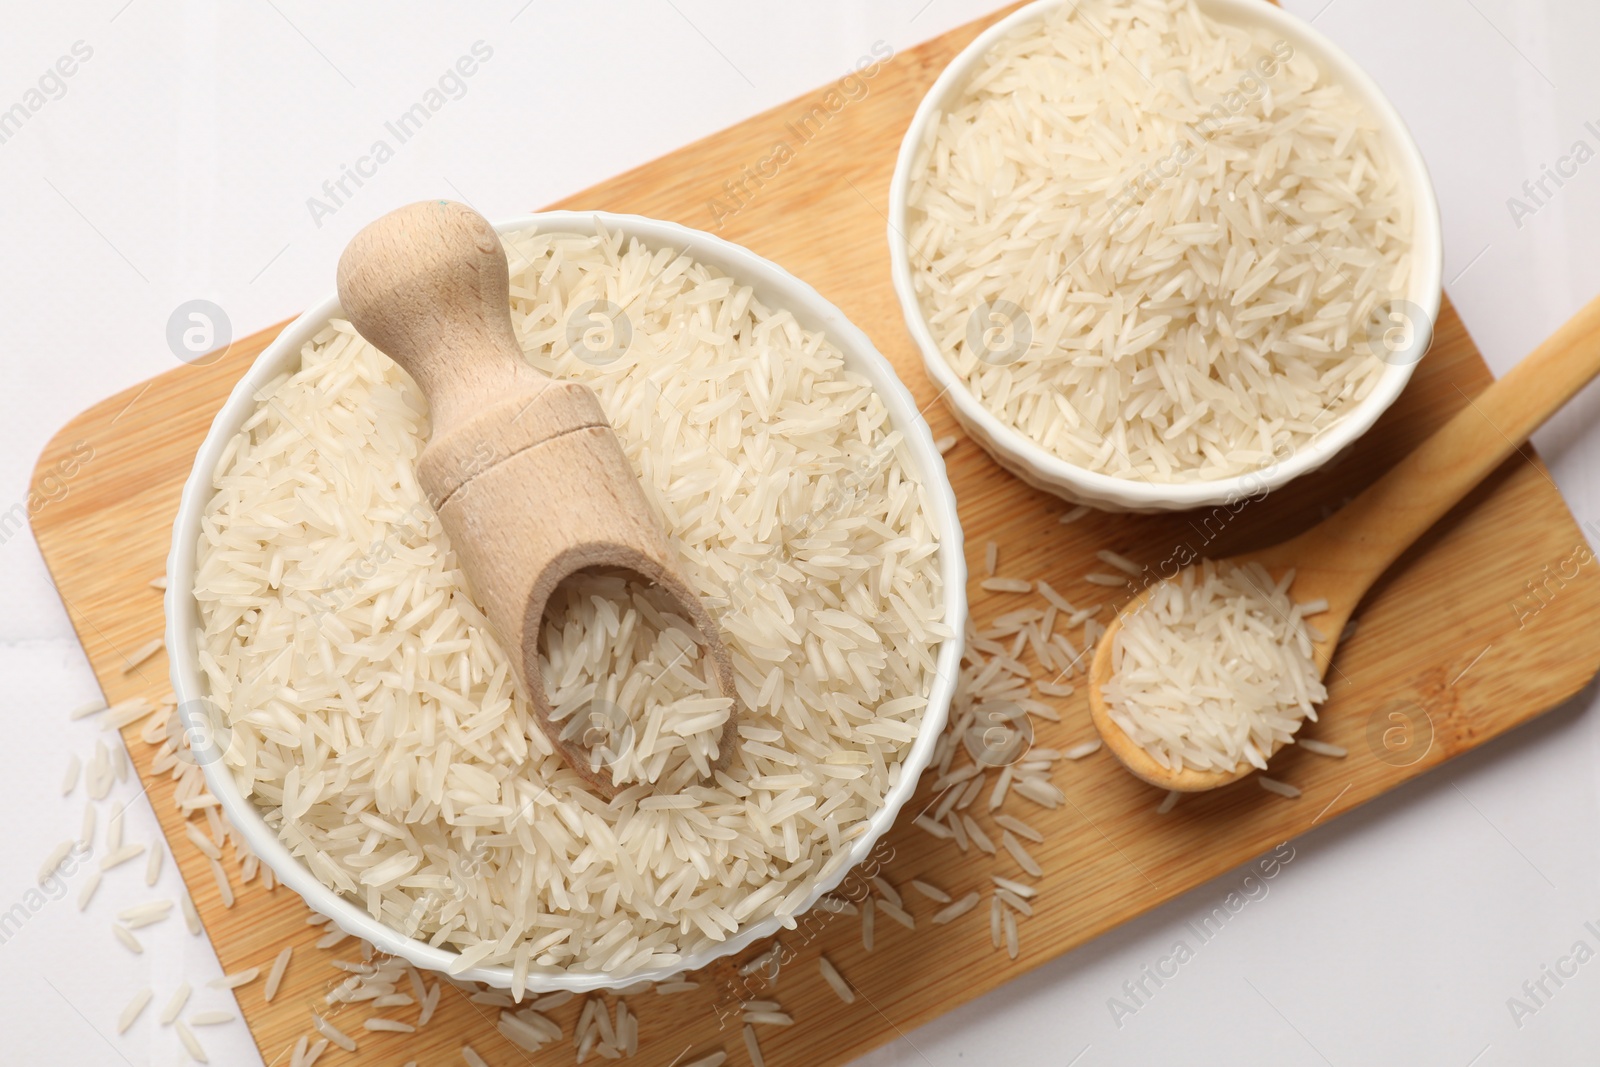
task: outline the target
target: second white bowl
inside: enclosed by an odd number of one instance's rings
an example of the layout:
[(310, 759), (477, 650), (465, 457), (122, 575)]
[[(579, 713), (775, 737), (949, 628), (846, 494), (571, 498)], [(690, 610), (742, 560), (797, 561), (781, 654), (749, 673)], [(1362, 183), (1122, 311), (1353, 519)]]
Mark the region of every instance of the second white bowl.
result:
[[(1029, 484), (1072, 501), (1110, 511), (1157, 512), (1223, 504), (1266, 493), (1327, 462), (1367, 431), (1403, 390), (1417, 358), (1391, 361), (1373, 391), (1322, 433), (1277, 464), (1239, 476), (1208, 481), (1156, 483), (1110, 476), (1069, 463), (994, 416), (972, 393), (941, 352), (925, 318), (913, 282), (908, 243), (908, 200), (915, 156), (939, 118), (963, 90), (992, 47), (1002, 38), (1074, 4), (1074, 0), (1037, 0), (992, 25), (950, 63), (923, 99), (903, 140), (890, 189), (888, 233), (893, 283), (909, 330), (922, 355), (928, 373), (964, 429), (1005, 468)], [(1426, 352), (1440, 305), (1443, 248), (1437, 201), (1426, 165), (1402, 118), (1367, 74), (1351, 58), (1306, 23), (1264, 0), (1195, 0), (1203, 14), (1226, 24), (1267, 28), (1309, 56), (1367, 107), (1378, 121), (1386, 147), (1403, 174), (1413, 205), (1412, 251), (1414, 266), (1405, 299), (1417, 309), (1409, 352)]]

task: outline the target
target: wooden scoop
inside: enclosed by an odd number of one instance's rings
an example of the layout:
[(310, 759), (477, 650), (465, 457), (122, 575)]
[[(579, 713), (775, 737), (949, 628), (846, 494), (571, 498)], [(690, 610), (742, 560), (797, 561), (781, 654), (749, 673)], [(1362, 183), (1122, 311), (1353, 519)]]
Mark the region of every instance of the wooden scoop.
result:
[[(605, 726), (580, 720), (582, 710), (564, 723), (554, 723), (540, 666), (538, 640), (547, 601), (562, 580), (581, 571), (621, 572), (664, 589), (700, 633), (721, 694), (737, 701), (730, 658), (711, 617), (677, 572), (667, 543), (594, 392), (581, 383), (548, 379), (526, 363), (510, 318), (508, 263), (498, 235), (484, 218), (462, 204), (428, 200), (402, 208), (368, 225), (350, 242), (338, 265), (338, 291), (344, 311), (358, 332), (412, 375), (430, 401), (433, 433), (417, 464), (418, 480), (436, 509), (480, 604), (520, 675), (540, 726), (573, 769), (604, 796), (615, 795), (608, 765), (592, 770), (588, 745), (573, 730)], [(730, 715), (718, 747), (721, 761), (730, 753), (736, 715)]]
[[(1600, 297), (1596, 298), (1506, 375), (1472, 399), (1449, 422), (1336, 514), (1287, 542), (1228, 560), (1233, 564), (1260, 563), (1278, 579), (1292, 567), (1296, 573), (1289, 593), (1297, 603), (1326, 599), (1330, 607), (1309, 620), (1325, 636), (1314, 645), (1316, 666), (1325, 675), (1344, 627), (1367, 590), (1407, 548), (1525, 442), (1528, 436), (1600, 372)], [(1103, 688), (1112, 675), (1113, 642), (1125, 616), (1145, 605), (1148, 587), (1121, 609), (1099, 641), (1089, 672), (1089, 703), (1093, 722), (1109, 748), (1135, 776), (1164, 789), (1191, 792), (1208, 790), (1243, 778), (1256, 769), (1247, 761), (1228, 771), (1168, 770), (1110, 719)]]

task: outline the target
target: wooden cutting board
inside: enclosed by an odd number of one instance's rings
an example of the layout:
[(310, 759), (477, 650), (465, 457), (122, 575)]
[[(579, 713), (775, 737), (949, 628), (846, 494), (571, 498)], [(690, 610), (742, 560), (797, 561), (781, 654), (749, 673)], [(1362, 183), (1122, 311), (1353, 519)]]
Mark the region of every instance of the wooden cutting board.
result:
[[(1273, 762), (1273, 775), (1305, 791), (1297, 802), (1267, 794), (1252, 781), (1187, 800), (1165, 817), (1154, 812), (1161, 795), (1125, 774), (1104, 751), (1055, 773), (1067, 802), (1050, 812), (1019, 800), (1006, 806), (1045, 832), (1037, 916), (1022, 923), (1019, 960), (991, 949), (986, 906), (948, 926), (929, 929), (933, 904), (907, 891), (916, 933), (878, 917), (875, 952), (864, 952), (856, 918), (826, 917), (782, 938), (792, 954), (772, 992), (797, 1025), (761, 1028), (761, 1044), (771, 1066), (840, 1064), (1517, 725), (1573, 695), (1600, 667), (1600, 576), (1584, 560), (1585, 539), (1532, 448), (1510, 461), (1394, 568), (1359, 613), (1359, 630), (1339, 652), (1322, 721), (1307, 734), (1350, 749), (1342, 761), (1291, 749)], [(912, 112), (942, 66), (990, 20), (982, 20), (903, 54), (853, 86), (823, 88), (555, 205), (639, 213), (714, 231), (780, 263), (817, 288), (869, 333), (922, 403), (936, 436), (961, 433), (925, 378), (890, 287), (885, 214), (893, 158)], [(59, 432), (39, 461), (33, 531), (108, 700), (169, 692), (164, 655), (127, 671), (125, 655), (163, 632), (160, 595), (146, 584), (162, 573), (180, 490), (215, 411), (278, 327), (240, 341), (209, 366), (181, 366), (86, 411)], [(1221, 556), (1296, 533), (1363, 486), (1489, 384), (1490, 373), (1447, 303), (1431, 350), (1399, 403), (1338, 463), (1240, 511), (1143, 517), (1095, 515), (1062, 527), (1063, 503), (1012, 479), (963, 437), (948, 457), (974, 573), (982, 577), (985, 542), (998, 542), (1004, 575), (1045, 579), (1071, 600), (1105, 598), (1081, 579), (1102, 547), (1154, 564), (1181, 548)], [(267, 965), (284, 944), (299, 946), (282, 992), (267, 1006), (257, 983), (240, 989), (239, 1002), (267, 1062), (279, 1063), (339, 975), (327, 962), (354, 952), (314, 950), (305, 906), (289, 890), (249, 886), (225, 909), (203, 859), (184, 837), (168, 779), (150, 777), (151, 750), (129, 732), (129, 746), (226, 970)], [(664, 1066), (723, 1047), (732, 1065), (749, 1062), (731, 1005), (747, 983), (729, 964), (700, 975), (700, 989), (668, 997), (645, 993), (627, 999), (640, 1020), (639, 1063)], [(572, 1063), (569, 1042), (529, 1057), (493, 1031), (496, 1010), (449, 991), (436, 1019), (418, 1035), (359, 1034), (359, 1012), (338, 1019), (361, 1038), (356, 1056), (332, 1050), (322, 1062), (455, 1063), (468, 1040), (491, 1065)], [(929, 799), (927, 782), (878, 855), (891, 883), (922, 877), (957, 896), (1019, 871), (1012, 859), (962, 853), (909, 824)], [(1093, 736), (1081, 693), (1058, 702), (1063, 722), (1043, 724), (1036, 742), (1058, 748)], [(819, 978), (816, 957), (824, 952), (862, 995), (845, 1007)], [(1016, 606), (1018, 597), (981, 592), (974, 581), (971, 606), (979, 622)], [(553, 1012), (570, 1035), (578, 1003)], [(333, 263), (306, 297), (332, 290)], [(414, 1019), (414, 1007), (385, 1013)]]

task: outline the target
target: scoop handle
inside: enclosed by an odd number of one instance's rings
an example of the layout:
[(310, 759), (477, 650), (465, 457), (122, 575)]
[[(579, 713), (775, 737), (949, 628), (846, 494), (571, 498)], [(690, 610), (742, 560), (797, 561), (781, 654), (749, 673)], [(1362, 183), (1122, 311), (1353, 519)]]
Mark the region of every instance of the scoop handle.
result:
[(1505, 375), (1472, 398), (1446, 424), (1342, 509), (1299, 537), (1263, 554), (1343, 572), (1348, 579), (1345, 594), (1355, 600), (1417, 539), (1514, 452), (1518, 452), (1531, 434), (1600, 373), (1600, 299), (1598, 295)]
[(525, 363), (509, 317), (509, 266), (498, 235), (485, 218), (464, 204), (434, 199), (402, 207), (368, 225), (351, 240), (338, 263), (338, 290), (343, 310), (358, 332), (411, 374), (430, 401), (435, 438), (474, 414), (513, 395), (536, 394), (551, 382)]

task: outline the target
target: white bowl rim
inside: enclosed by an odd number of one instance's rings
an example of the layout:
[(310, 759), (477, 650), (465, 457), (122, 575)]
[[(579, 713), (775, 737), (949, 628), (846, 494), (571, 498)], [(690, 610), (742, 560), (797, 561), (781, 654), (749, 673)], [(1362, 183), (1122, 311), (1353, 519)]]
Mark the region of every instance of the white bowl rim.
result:
[[(654, 247), (675, 246), (761, 290), (784, 292), (783, 306), (809, 329), (822, 329), (852, 369), (865, 374), (883, 399), (895, 427), (901, 430), (927, 495), (930, 517), (939, 533), (944, 623), (954, 635), (941, 643), (922, 726), (881, 808), (869, 819), (835, 874), (814, 884), (797, 919), (868, 857), (912, 795), (945, 726), (959, 670), (967, 611), (963, 532), (943, 458), (913, 397), (865, 333), (814, 288), (767, 259), (719, 237), (675, 223), (626, 214), (570, 210), (533, 213), (494, 223), (501, 234), (530, 229), (592, 233), (599, 227), (638, 237)], [(336, 295), (323, 300), (289, 324), (255, 360), (215, 417), (183, 488), (167, 563), (168, 586), (164, 598), (170, 671), (183, 728), (203, 736), (208, 727), (199, 703), (206, 691), (192, 637), (199, 618), (192, 587), (201, 517), (213, 493), (211, 479), (222, 449), (255, 406), (255, 392), (297, 359), (304, 344), (342, 311)], [(253, 804), (242, 796), (219, 758), (202, 764), (207, 786), (255, 855), (317, 912), (330, 918), (340, 929), (425, 970), (446, 971), (459, 954), (416, 941), (370, 916), (363, 908), (328, 888), (282, 844)], [(726, 941), (685, 955), (681, 965), (612, 976), (602, 972), (530, 970), (525, 987), (531, 993), (616, 989), (692, 971), (734, 954), (783, 928), (777, 918), (742, 928)], [(509, 990), (513, 978), (509, 966), (474, 967), (452, 977)]]
[[(978, 424), (1000, 448), (1050, 482), (1082, 492), (1086, 502), (1110, 499), (1135, 508), (1180, 509), (1242, 500), (1274, 489), (1323, 464), (1367, 431), (1402, 392), (1421, 357), (1387, 366), (1372, 392), (1325, 430), (1297, 449), (1289, 458), (1255, 471), (1220, 479), (1183, 482), (1147, 482), (1105, 474), (1072, 464), (1048, 451), (998, 418), (974, 397), (944, 357), (925, 320), (912, 280), (907, 233), (908, 200), (914, 156), (943, 100), (963, 84), (996, 42), (1023, 24), (1043, 18), (1061, 7), (1076, 6), (1075, 0), (1034, 0), (987, 28), (950, 62), (923, 97), (901, 144), (890, 186), (887, 230), (893, 283), (907, 325), (930, 375), (962, 417)], [(1431, 345), (1442, 294), (1443, 244), (1438, 200), (1422, 154), (1402, 117), (1374, 81), (1356, 62), (1309, 24), (1266, 0), (1195, 0), (1210, 17), (1235, 24), (1255, 23), (1278, 31), (1298, 47), (1304, 45), (1372, 109), (1413, 195), (1413, 270), (1407, 298), (1426, 313), (1426, 322), (1416, 324), (1418, 350), (1425, 354)]]

